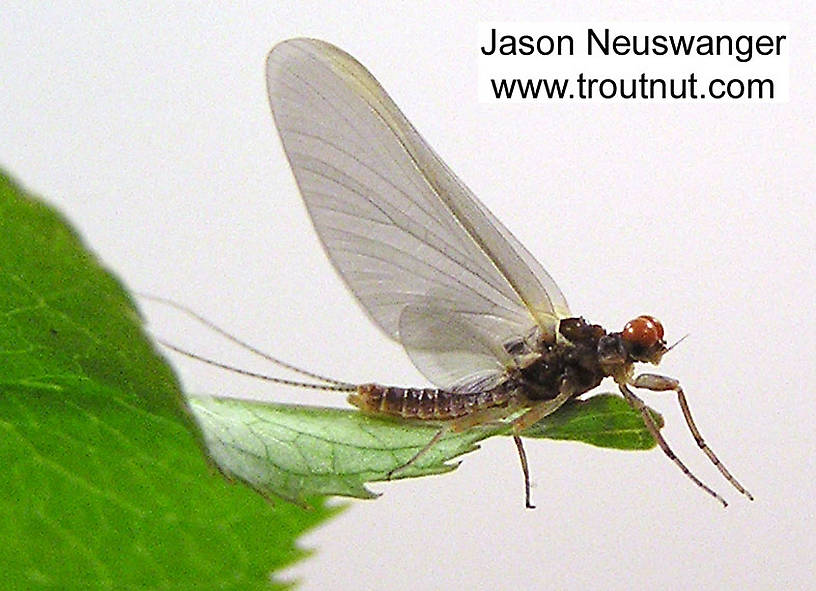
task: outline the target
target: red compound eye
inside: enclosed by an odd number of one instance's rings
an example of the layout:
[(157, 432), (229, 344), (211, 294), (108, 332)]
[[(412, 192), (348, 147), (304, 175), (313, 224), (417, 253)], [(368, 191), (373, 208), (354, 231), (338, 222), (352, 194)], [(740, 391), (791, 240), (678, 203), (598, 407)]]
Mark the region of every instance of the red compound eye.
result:
[(629, 343), (635, 345), (645, 348), (651, 348), (659, 342), (663, 340), (664, 334), (664, 330), (662, 324), (656, 319), (650, 316), (643, 315), (636, 318), (627, 323), (622, 332), (622, 338)]
[(663, 341), (664, 337), (664, 329), (662, 323), (657, 319), (652, 316), (648, 315), (642, 315), (639, 317), (649, 321), (653, 324), (657, 332), (658, 339)]

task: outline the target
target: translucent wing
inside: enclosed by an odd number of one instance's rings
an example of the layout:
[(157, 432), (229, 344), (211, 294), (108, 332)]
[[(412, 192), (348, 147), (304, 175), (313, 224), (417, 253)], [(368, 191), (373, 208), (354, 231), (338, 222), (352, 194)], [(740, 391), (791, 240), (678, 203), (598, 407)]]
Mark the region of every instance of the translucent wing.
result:
[[(407, 305), (400, 317), (399, 335), (414, 365), (426, 376), (434, 376), (434, 381), (452, 390), (468, 389), (477, 384), (481, 390), (489, 389), (504, 378), (506, 368), (514, 362), (511, 356), (489, 333), (481, 332), (476, 322), (458, 312), (422, 305)], [(466, 375), (462, 375), (462, 367), (470, 369)]]
[[(267, 62), (267, 82), (271, 107), (289, 162), (318, 234), (334, 266), (374, 322), (391, 338), (403, 343), (417, 366), (431, 380), (444, 388), (496, 372), (504, 360), (485, 351), (499, 352), (505, 343), (534, 332), (546, 340), (554, 338), (558, 319), (569, 315), (567, 303), (552, 279), (530, 254), (445, 165), (410, 124), (371, 74), (348, 54), (327, 43), (307, 38), (282, 42), (270, 52)], [(475, 337), (452, 343), (447, 333), (453, 325)]]

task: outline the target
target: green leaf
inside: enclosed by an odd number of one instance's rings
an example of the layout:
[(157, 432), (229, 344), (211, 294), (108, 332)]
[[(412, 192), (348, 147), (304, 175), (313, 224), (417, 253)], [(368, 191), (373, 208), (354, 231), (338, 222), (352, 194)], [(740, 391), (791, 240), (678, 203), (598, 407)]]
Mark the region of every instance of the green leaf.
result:
[(293, 543), (299, 534), (332, 514), (318, 497), (311, 500), (311, 512), (282, 502), (275, 507), (247, 487), (231, 484), (206, 463), (195, 428), (173, 375), (145, 338), (138, 315), (119, 282), (98, 265), (64, 221), (42, 203), (28, 196), (0, 173), (0, 476), (0, 538), (4, 541), (0, 561), (4, 589), (66, 588), (101, 589), (152, 588), (199, 588), (202, 583), (222, 589), (270, 589), (270, 573), (304, 555)]
[[(646, 427), (639, 413), (633, 410), (622, 397), (612, 394), (599, 394), (588, 399), (570, 401), (564, 405), (555, 413), (544, 418), (523, 433), (525, 437), (578, 441), (601, 447), (625, 450), (647, 450), (655, 447), (656, 442)], [(662, 416), (654, 410), (649, 409), (653, 418), (659, 429), (664, 425)]]
[[(200, 423), (212, 457), (227, 472), (252, 484), (260, 490), (302, 504), (307, 496), (319, 493), (371, 499), (374, 495), (363, 486), (367, 482), (387, 479), (388, 472), (403, 465), (432, 438), (439, 429), (436, 425), (366, 415), (360, 411), (203, 397), (191, 399), (191, 408)], [(443, 473), (455, 468), (455, 464), (446, 464), (447, 460), (477, 448), (474, 443), (502, 429), (475, 428), (462, 433), (449, 434), (417, 462), (394, 476), (401, 478)]]
[[(386, 480), (390, 471), (400, 468), (431, 440), (440, 428), (438, 424), (370, 416), (358, 411), (199, 397), (191, 399), (191, 409), (202, 427), (211, 455), (224, 471), (250, 483), (261, 491), (301, 503), (310, 495), (319, 494), (369, 498), (374, 496), (364, 485), (369, 482)], [(538, 438), (567, 439), (620, 449), (648, 449), (656, 445), (639, 416), (620, 396), (602, 394), (583, 401), (570, 401), (555, 413), (527, 430), (523, 435)], [(449, 460), (478, 448), (476, 442), (497, 434), (508, 434), (507, 424), (487, 427), (477, 427), (461, 433), (448, 433), (414, 464), (396, 473), (393, 478), (415, 477), (451, 471), (459, 464)], [(656, 421), (662, 426), (662, 417), (653, 412)]]

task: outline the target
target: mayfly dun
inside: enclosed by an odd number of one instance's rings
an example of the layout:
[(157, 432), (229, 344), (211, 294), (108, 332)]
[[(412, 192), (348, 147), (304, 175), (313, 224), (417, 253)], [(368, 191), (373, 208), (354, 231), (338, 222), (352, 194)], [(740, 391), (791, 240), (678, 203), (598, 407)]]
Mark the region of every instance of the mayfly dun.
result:
[(268, 360), (315, 380), (310, 382), (265, 377), (272, 382), (348, 393), (348, 402), (365, 412), (439, 423), (439, 430), (416, 455), (388, 477), (414, 463), (446, 434), (504, 420), (509, 421), (524, 475), (526, 506), (532, 508), (527, 460), (520, 435), (539, 420), (611, 377), (664, 452), (687, 477), (725, 506), (726, 501), (694, 475), (669, 447), (635, 389), (674, 392), (696, 443), (732, 486), (750, 499), (754, 498), (730, 473), (705, 442), (691, 416), (684, 392), (677, 379), (650, 373), (634, 375), (636, 362), (658, 364), (667, 350), (662, 323), (648, 315), (638, 316), (614, 333), (571, 314), (564, 296), (544, 268), (434, 153), (371, 74), (351, 56), (326, 42), (296, 38), (280, 43), (269, 53), (266, 71), (270, 105), (285, 153), (318, 235), (334, 267), (372, 320), (388, 337), (401, 344), (414, 364), (437, 387), (419, 388), (347, 383), (305, 371), (267, 355)]

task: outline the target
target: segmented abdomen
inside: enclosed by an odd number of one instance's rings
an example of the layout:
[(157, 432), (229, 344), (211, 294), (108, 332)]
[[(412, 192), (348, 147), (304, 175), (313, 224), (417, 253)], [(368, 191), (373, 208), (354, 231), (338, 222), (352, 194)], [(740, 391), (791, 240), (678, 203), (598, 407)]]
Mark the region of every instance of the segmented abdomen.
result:
[(511, 390), (500, 386), (488, 391), (469, 393), (458, 393), (432, 388), (404, 388), (384, 386), (376, 384), (366, 384), (358, 386), (357, 391), (349, 396), (348, 401), (355, 406), (367, 412), (410, 418), (433, 420), (447, 420), (470, 414), (476, 411), (506, 404), (511, 396)]

